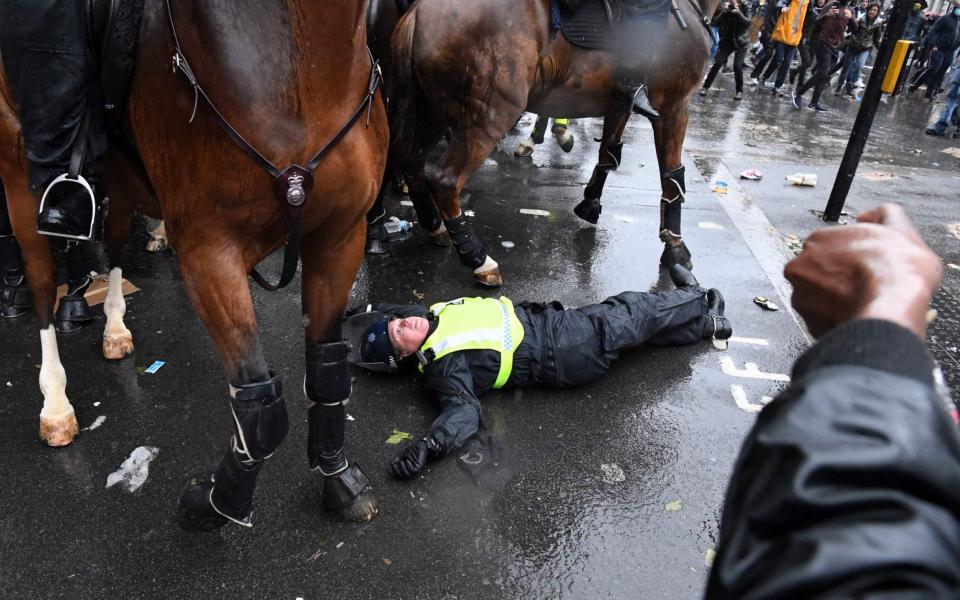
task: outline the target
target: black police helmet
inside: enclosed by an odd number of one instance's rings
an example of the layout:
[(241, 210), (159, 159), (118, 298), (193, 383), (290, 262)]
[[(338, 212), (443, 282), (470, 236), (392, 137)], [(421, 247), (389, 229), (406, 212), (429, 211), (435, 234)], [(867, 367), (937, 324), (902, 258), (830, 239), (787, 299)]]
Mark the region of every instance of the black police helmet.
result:
[(384, 318), (375, 322), (367, 328), (360, 345), (360, 353), (363, 363), (379, 363), (392, 370), (397, 369), (397, 356), (388, 336), (388, 319)]

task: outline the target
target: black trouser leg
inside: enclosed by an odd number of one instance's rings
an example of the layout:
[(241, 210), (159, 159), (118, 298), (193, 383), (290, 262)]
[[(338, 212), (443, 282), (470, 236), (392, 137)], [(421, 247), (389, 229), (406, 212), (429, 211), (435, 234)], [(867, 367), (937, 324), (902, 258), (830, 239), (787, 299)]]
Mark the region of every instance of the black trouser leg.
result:
[(713, 64), (708, 74), (703, 86), (704, 89), (709, 89), (716, 76), (722, 67), (727, 61), (730, 54), (734, 52), (734, 48), (732, 44), (721, 41)]
[(773, 55), (773, 44), (768, 35), (764, 40), (762, 35), (761, 40), (763, 46), (762, 51), (763, 53), (760, 59), (756, 62), (754, 67), (750, 74), (751, 78), (758, 78), (763, 71), (764, 68), (771, 59)]
[[(829, 46), (821, 40), (817, 40), (814, 44), (813, 52), (816, 60), (813, 75), (797, 89), (797, 95), (802, 96), (808, 89), (821, 86), (820, 81), (826, 79), (828, 71), (831, 65), (831, 50)], [(820, 95), (815, 92), (814, 95), (818, 99)]]
[(55, 177), (67, 171), (74, 145), (84, 117), (90, 111), (91, 118), (82, 174), (89, 179), (97, 177), (102, 157), (107, 149), (102, 119), (102, 102), (93, 102), (95, 66), (86, 41), (85, 3), (75, 0), (4, 0), (0, 5), (0, 38), (4, 64), (18, 102), (19, 116), (30, 167), (30, 182), (35, 191), (40, 191)]
[(735, 80), (736, 90), (737, 93), (741, 93), (743, 89), (743, 69), (747, 50), (747, 46), (745, 45), (735, 50), (734, 59), (734, 65), (733, 67)]
[(810, 41), (805, 41), (799, 46), (800, 58), (800, 65), (797, 73), (796, 84), (798, 89), (803, 85), (806, 79), (806, 76), (813, 61), (813, 57), (811, 45)]
[(684, 288), (660, 292), (623, 292), (600, 303), (566, 311), (550, 311), (546, 313), (545, 326), (551, 328), (553, 347), (546, 349), (555, 365), (555, 372), (542, 372), (541, 383), (556, 387), (565, 387), (583, 384), (604, 374), (619, 356), (621, 351), (637, 347), (649, 342), (661, 345), (685, 344), (701, 339), (709, 321), (703, 289)]
[(783, 58), (782, 56), (774, 86), (777, 90), (783, 85), (786, 80), (793, 58), (795, 51), (795, 47), (784, 45)]

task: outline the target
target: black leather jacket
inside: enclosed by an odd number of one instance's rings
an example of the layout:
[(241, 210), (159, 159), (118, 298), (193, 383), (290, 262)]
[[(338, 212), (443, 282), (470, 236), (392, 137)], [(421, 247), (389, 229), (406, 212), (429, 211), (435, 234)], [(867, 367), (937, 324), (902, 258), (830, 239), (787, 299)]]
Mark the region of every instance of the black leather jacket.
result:
[(886, 321), (864, 320), (850, 323), (828, 334), (795, 363), (792, 386), (763, 410), (743, 446), (730, 483), (724, 507), (719, 547), (708, 585), (706, 598), (956, 598), (960, 581), (960, 434), (933, 382), (932, 361), (921, 340), (907, 330)]

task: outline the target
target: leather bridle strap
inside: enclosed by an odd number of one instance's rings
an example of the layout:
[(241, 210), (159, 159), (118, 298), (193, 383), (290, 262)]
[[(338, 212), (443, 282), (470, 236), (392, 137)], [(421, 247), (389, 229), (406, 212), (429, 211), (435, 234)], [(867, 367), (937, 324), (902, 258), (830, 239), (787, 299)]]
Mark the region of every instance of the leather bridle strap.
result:
[(270, 283), (254, 268), (250, 274), (256, 283), (268, 291), (274, 291), (288, 285), (295, 275), (299, 260), (300, 244), (302, 236), (301, 218), (304, 205), (313, 184), (313, 172), (333, 147), (347, 134), (363, 113), (367, 112), (365, 124), (369, 126), (374, 96), (383, 79), (379, 65), (367, 47), (367, 51), (371, 64), (371, 72), (366, 94), (350, 117), (307, 163), (305, 167), (293, 164), (282, 170), (276, 166), (244, 138), (224, 117), (199, 83), (182, 49), (178, 36), (169, 0), (164, 0), (174, 45), (173, 62), (173, 72), (182, 72), (194, 91), (194, 106), (189, 122), (194, 122), (200, 98), (210, 111), (217, 124), (243, 152), (274, 178), (274, 193), (287, 215), (287, 235), (284, 247), (283, 265), (280, 280), (276, 283)]

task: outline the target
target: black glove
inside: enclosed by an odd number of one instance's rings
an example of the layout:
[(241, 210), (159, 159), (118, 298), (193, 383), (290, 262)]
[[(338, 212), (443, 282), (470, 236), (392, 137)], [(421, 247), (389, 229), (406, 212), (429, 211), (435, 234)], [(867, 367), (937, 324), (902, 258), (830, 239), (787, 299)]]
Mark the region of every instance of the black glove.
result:
[(418, 476), (424, 469), (429, 458), (434, 458), (442, 454), (442, 447), (431, 434), (408, 445), (398, 454), (389, 467), (389, 472), (395, 477), (402, 480), (409, 480)]

